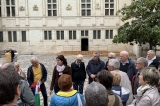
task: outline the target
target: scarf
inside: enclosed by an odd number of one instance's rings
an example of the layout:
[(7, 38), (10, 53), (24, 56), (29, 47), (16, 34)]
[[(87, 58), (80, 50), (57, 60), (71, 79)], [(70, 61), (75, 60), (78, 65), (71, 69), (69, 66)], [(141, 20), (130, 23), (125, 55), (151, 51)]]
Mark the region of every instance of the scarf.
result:
[(59, 73), (62, 73), (65, 68), (65, 66), (64, 65), (60, 66), (58, 64), (56, 68)]
[(137, 94), (138, 96), (142, 96), (145, 92), (146, 91), (152, 87), (148, 84), (144, 85), (146, 86), (140, 86), (137, 90)]

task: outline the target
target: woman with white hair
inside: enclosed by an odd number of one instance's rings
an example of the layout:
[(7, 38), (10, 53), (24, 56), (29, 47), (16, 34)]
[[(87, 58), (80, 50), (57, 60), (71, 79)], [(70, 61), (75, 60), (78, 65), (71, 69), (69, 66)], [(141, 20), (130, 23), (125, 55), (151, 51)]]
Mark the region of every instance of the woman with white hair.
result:
[(108, 53), (108, 60), (107, 60), (105, 65), (105, 69), (108, 70), (107, 64), (108, 66), (108, 61), (111, 59), (115, 59), (116, 58), (116, 54), (112, 52)]
[(83, 56), (80, 54), (76, 56), (76, 58), (75, 63), (74, 61), (71, 65), (72, 74), (73, 88), (78, 91), (82, 94), (83, 94), (83, 90), (84, 82), (86, 78), (86, 76), (85, 65), (83, 61), (82, 63)]
[(141, 72), (139, 76), (139, 82), (141, 86), (137, 89), (137, 95), (134, 96), (135, 98), (130, 106), (160, 106), (160, 96), (158, 91), (157, 86), (159, 82), (160, 76), (160, 74), (158, 70), (152, 67), (148, 67), (144, 68)]

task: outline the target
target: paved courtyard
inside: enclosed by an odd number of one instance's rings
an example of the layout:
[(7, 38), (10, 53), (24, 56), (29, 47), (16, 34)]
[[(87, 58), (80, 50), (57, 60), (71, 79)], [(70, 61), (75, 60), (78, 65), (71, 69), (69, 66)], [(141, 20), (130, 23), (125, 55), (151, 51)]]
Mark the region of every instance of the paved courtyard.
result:
[[(43, 63), (45, 66), (48, 72), (48, 74), (47, 81), (45, 82), (47, 90), (49, 100), (48, 98), (48, 102), (49, 102), (52, 95), (49, 95), (49, 90), (50, 92), (49, 88), (50, 88), (51, 79), (53, 71), (54, 66), (55, 68), (56, 63), (56, 59), (57, 55), (52, 55), (48, 54), (50, 55), (20, 55), (18, 56), (18, 60), (17, 60), (20, 64), (21, 69), (26, 73), (28, 68), (31, 64), (30, 62), (30, 58), (33, 56), (36, 56), (38, 58), (39, 62)], [(69, 56), (65, 56), (67, 60), (69, 67), (74, 60), (75, 62), (75, 57), (76, 57), (75, 55), (71, 55)], [(86, 66), (88, 62), (92, 57), (90, 56), (84, 56), (83, 60), (85, 64)], [(4, 57), (0, 58), (0, 64), (2, 64), (6, 61), (5, 60)], [(99, 58), (103, 59), (102, 60), (106, 62), (107, 58), (107, 55), (106, 57), (104, 56)], [(88, 81), (86, 78), (85, 82), (84, 91), (87, 85)], [(43, 105), (42, 101), (43, 103), (42, 94), (41, 96), (41, 106), (43, 106), (42, 103)], [(133, 56), (132, 58), (134, 58)]]

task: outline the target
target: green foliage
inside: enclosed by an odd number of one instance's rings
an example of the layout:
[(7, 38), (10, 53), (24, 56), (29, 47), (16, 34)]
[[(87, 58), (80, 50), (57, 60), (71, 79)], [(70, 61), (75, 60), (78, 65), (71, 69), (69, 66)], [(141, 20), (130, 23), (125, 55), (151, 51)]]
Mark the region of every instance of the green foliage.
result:
[[(132, 2), (131, 5), (127, 6), (123, 8), (117, 12), (117, 15), (122, 15), (122, 21), (125, 22), (118, 30), (118, 34), (114, 37), (113, 42), (114, 43), (128, 43), (133, 44), (135, 43), (140, 45), (143, 44), (149, 43), (150, 45), (150, 49), (152, 49), (152, 46), (160, 45), (160, 0), (137, 0), (139, 1)], [(133, 21), (128, 21), (131, 19)]]

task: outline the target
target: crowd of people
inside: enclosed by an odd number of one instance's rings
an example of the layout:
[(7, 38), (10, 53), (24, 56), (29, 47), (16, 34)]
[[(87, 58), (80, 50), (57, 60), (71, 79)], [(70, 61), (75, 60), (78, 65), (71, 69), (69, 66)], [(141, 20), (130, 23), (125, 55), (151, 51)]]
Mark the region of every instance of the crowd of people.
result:
[[(105, 62), (100, 59), (100, 55), (97, 51), (93, 53), (93, 58), (89, 61), (87, 65), (83, 62), (83, 57), (81, 54), (77, 55), (75, 61), (69, 66), (66, 59), (63, 55), (59, 55), (56, 57), (57, 65), (54, 67), (50, 87), (50, 96), (54, 92), (53, 96), (52, 96), (50, 101), (50, 106), (160, 106), (160, 63), (155, 54), (154, 50), (148, 50), (146, 58), (142, 57), (138, 58), (135, 62), (130, 59), (127, 51), (121, 51), (119, 57), (120, 55), (120, 60), (116, 59), (116, 54), (112, 52), (108, 53), (108, 60)], [(13, 62), (13, 58), (10, 58), (10, 61), (6, 60), (6, 62), (0, 68), (0, 106), (36, 106), (35, 93), (36, 88), (36, 84), (40, 84), (40, 90), (42, 94), (44, 106), (48, 106), (48, 97), (46, 89), (45, 82), (47, 79), (47, 71), (44, 65), (39, 62), (37, 58), (33, 56), (31, 59), (31, 64), (27, 71), (27, 75), (22, 71), (18, 62)], [(83, 93), (84, 84), (87, 74), (88, 76), (88, 83), (87, 87)], [(11, 53), (10, 51), (6, 53)]]

